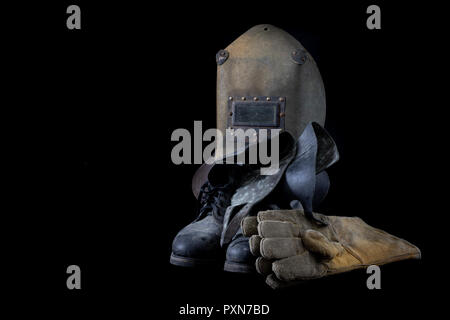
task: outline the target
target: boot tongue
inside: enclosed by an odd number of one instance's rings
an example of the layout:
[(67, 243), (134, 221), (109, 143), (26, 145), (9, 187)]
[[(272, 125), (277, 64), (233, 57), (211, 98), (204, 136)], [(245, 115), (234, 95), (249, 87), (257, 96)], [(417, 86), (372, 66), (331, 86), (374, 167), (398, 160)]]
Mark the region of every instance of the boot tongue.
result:
[(231, 187), (237, 185), (240, 174), (241, 168), (239, 165), (225, 164), (216, 164), (211, 170), (208, 175), (208, 180), (212, 187), (224, 187), (228, 185)]

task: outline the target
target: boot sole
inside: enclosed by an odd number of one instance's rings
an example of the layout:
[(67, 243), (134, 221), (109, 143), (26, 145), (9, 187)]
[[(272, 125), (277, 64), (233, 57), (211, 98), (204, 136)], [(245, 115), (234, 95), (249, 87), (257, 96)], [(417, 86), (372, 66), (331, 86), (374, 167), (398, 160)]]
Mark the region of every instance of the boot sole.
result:
[(254, 273), (256, 270), (255, 265), (252, 265), (234, 262), (229, 261), (225, 261), (224, 267), (224, 271), (230, 272), (243, 273)]
[(176, 255), (172, 252), (170, 258), (170, 263), (173, 265), (185, 267), (195, 267), (210, 266), (217, 265), (221, 262), (216, 259), (204, 259), (185, 257)]

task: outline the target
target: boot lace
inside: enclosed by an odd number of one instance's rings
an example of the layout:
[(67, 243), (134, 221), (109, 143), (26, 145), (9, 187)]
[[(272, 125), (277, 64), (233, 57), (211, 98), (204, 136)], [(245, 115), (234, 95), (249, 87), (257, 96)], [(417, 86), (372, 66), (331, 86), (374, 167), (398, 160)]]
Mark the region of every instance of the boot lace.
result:
[(220, 221), (223, 221), (224, 215), (228, 206), (231, 204), (231, 183), (221, 186), (213, 186), (207, 181), (201, 188), (200, 192), (198, 197), (200, 210), (199, 211), (199, 215), (196, 220), (199, 220), (211, 214)]

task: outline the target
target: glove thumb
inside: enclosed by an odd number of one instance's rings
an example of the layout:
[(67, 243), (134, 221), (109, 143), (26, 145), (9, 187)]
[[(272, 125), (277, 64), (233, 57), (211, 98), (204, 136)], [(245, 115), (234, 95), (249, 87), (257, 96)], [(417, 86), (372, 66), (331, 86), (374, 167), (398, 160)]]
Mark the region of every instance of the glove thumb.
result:
[(321, 256), (326, 259), (331, 259), (340, 254), (344, 251), (343, 247), (339, 242), (331, 241), (327, 238), (321, 232), (314, 230), (309, 229), (305, 233), (302, 238), (303, 243), (306, 249)]

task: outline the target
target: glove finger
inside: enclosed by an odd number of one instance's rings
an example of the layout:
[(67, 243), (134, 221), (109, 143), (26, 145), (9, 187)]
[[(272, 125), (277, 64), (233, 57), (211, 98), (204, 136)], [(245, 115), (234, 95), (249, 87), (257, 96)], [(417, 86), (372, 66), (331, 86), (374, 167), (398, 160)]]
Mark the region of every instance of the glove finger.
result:
[(266, 220), (264, 221), (260, 221), (257, 227), (258, 233), (261, 237), (266, 238), (281, 238), (298, 237), (300, 233), (300, 226), (289, 222), (273, 221)]
[(304, 252), (305, 250), (303, 246), (301, 238), (262, 238), (260, 244), (260, 250), (261, 256), (269, 260), (274, 259), (281, 259), (300, 254)]
[(272, 261), (266, 259), (261, 257), (260, 257), (256, 259), (255, 266), (258, 273), (262, 275), (266, 276), (272, 273)]
[(297, 285), (306, 282), (302, 280), (297, 281), (293, 281), (285, 282), (280, 280), (272, 273), (266, 277), (266, 284), (267, 284), (273, 289), (280, 289)]
[(325, 266), (317, 260), (317, 258), (307, 251), (302, 254), (298, 255), (279, 260), (272, 263), (272, 269), (275, 275), (279, 280), (287, 282), (291, 281), (304, 280), (319, 278), (324, 276), (327, 270)]
[(260, 256), (260, 243), (262, 238), (258, 235), (253, 235), (249, 238), (249, 242), (250, 252), (255, 256)]
[(316, 253), (320, 255), (326, 259), (332, 259), (337, 255), (343, 252), (344, 249), (340, 243), (333, 241), (331, 241), (322, 234), (321, 232), (309, 229), (305, 232), (302, 239), (304, 244), (305, 248), (312, 252)]
[(299, 212), (296, 210), (270, 210), (266, 211), (262, 211), (258, 213), (257, 217), (259, 222), (267, 220), (276, 221), (281, 221), (295, 223), (297, 222), (297, 219), (296, 214)]
[(257, 235), (258, 233), (257, 226), (258, 224), (257, 217), (253, 216), (249, 216), (251, 217), (247, 217), (241, 220), (241, 226), (243, 234), (246, 237), (250, 237), (253, 235)]
[(276, 276), (272, 273), (266, 277), (266, 284), (270, 286), (273, 289), (278, 289), (282, 288), (286, 286), (286, 283), (283, 282), (276, 278)]

